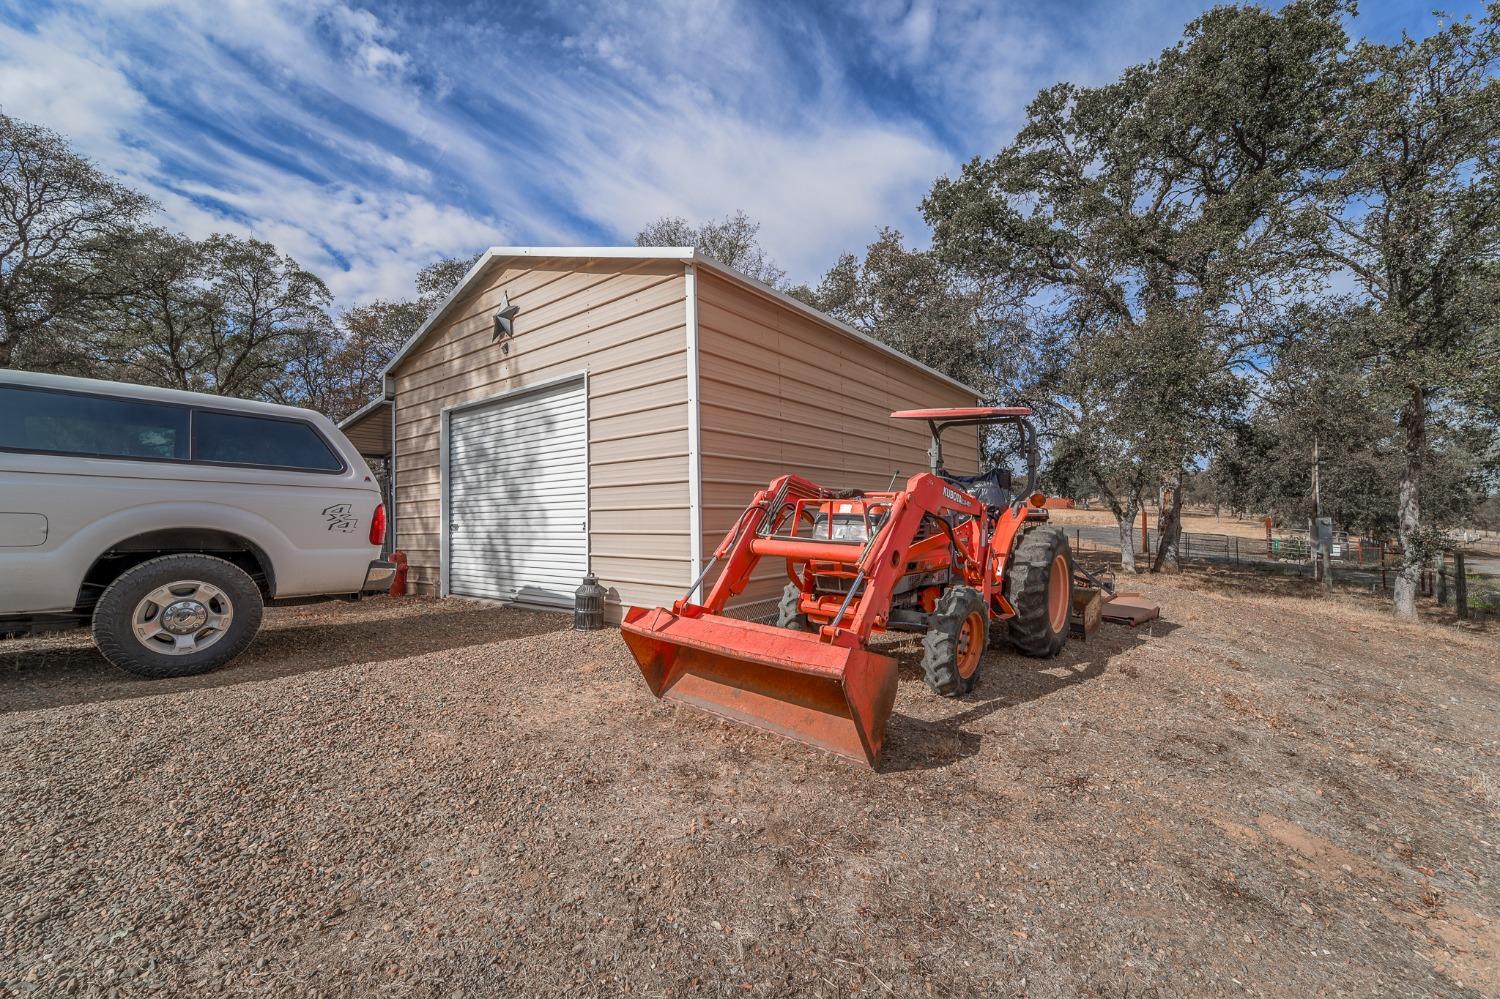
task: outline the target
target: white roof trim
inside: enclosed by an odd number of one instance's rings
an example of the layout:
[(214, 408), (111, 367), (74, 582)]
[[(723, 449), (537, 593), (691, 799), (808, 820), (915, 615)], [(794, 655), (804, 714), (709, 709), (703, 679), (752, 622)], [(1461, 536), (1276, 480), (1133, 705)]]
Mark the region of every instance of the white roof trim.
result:
[(390, 405), (391, 401), (382, 395), (372, 399), (354, 412), (347, 416), (337, 424), (341, 430), (346, 428), (380, 407)]
[(585, 247), (510, 247), (491, 247), (486, 254), (501, 257), (653, 259), (670, 259), (693, 260), (697, 255), (694, 247), (647, 247), (625, 246)]
[(577, 258), (638, 260), (675, 259), (710, 270), (832, 328), (889, 356), (927, 373), (980, 399), (983, 395), (977, 390), (804, 303), (700, 253), (694, 247), (535, 247), (504, 246), (487, 249), (412, 337), (399, 349), (381, 373), (387, 399), (390, 391), (388, 381), (391, 370), (405, 358), (492, 260), (498, 258)]

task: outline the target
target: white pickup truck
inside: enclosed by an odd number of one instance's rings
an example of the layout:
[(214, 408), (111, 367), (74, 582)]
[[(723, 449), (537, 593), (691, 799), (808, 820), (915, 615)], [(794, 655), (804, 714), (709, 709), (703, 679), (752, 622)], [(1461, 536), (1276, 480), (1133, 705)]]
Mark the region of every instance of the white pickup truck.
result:
[(378, 592), (388, 588), (395, 567), (380, 558), (387, 523), (380, 490), (362, 457), (329, 419), (310, 410), (137, 385), (0, 370), (0, 637), (91, 623), (102, 655), (119, 667), (150, 677), (186, 676), (218, 668), (244, 650), (257, 632), (265, 601)]

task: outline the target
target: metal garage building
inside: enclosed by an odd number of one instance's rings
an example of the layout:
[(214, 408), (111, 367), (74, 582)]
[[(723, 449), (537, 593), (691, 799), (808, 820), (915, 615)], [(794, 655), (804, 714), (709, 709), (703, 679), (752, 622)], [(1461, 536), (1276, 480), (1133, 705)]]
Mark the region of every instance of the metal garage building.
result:
[[(566, 605), (590, 565), (607, 589), (615, 617), (621, 604), (667, 604), (680, 597), (756, 489), (789, 470), (835, 487), (882, 487), (926, 468), (925, 427), (887, 417), (894, 409), (975, 404), (977, 392), (804, 305), (687, 248), (502, 248), (489, 249), (385, 370), (386, 396), (345, 420), (344, 430), (370, 457), (393, 457), (395, 546), (407, 553), (414, 592)], [(944, 441), (952, 470), (970, 471), (978, 458), (975, 439)], [(745, 599), (768, 597), (781, 589), (773, 573)]]

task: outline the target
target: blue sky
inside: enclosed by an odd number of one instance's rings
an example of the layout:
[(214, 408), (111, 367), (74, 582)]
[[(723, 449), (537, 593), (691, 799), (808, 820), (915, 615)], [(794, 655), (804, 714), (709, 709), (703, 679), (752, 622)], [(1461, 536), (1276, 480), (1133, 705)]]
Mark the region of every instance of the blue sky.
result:
[[(1172, 43), (1204, 3), (1184, 1), (861, 0), (829, 6), (781, 0), (564, 3), (362, 3), (345, 0), (94, 0), (88, 3), (0, 0), (0, 109), (65, 133), (80, 150), (162, 203), (162, 223), (197, 236), (226, 230), (271, 240), (325, 278), (341, 305), (410, 294), (412, 275), (426, 261), (498, 244), (616, 244), (663, 213), (699, 220), (743, 209), (763, 222), (763, 242), (794, 280), (813, 280), (845, 249), (858, 250), (888, 223), (924, 240), (916, 206), (934, 178), (1005, 144), (1037, 89), (1062, 79), (1100, 84)], [(1355, 30), (1378, 39), (1431, 31), (1433, 0), (1365, 0)], [(1443, 6), (1456, 15), (1480, 8), (1470, 0)]]

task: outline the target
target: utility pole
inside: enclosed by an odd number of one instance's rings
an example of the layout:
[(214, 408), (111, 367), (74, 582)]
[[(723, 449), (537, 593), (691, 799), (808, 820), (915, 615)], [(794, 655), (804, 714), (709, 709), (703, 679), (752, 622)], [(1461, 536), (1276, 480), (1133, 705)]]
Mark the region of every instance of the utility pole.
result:
[(1460, 620), (1465, 620), (1469, 617), (1468, 610), (1467, 583), (1466, 579), (1464, 554), (1461, 549), (1454, 549), (1455, 597), (1457, 616)]
[(1320, 528), (1321, 507), (1320, 498), (1319, 439), (1315, 435), (1312, 446), (1312, 494), (1313, 506), (1312, 537), (1316, 545), (1315, 568), (1315, 577), (1320, 579), (1324, 591), (1331, 591), (1333, 584), (1331, 558), (1332, 527), (1331, 522), (1326, 535)]
[(1319, 456), (1319, 443), (1315, 435), (1312, 446), (1312, 466), (1311, 473), (1313, 509), (1312, 515), (1315, 522), (1320, 514)]

